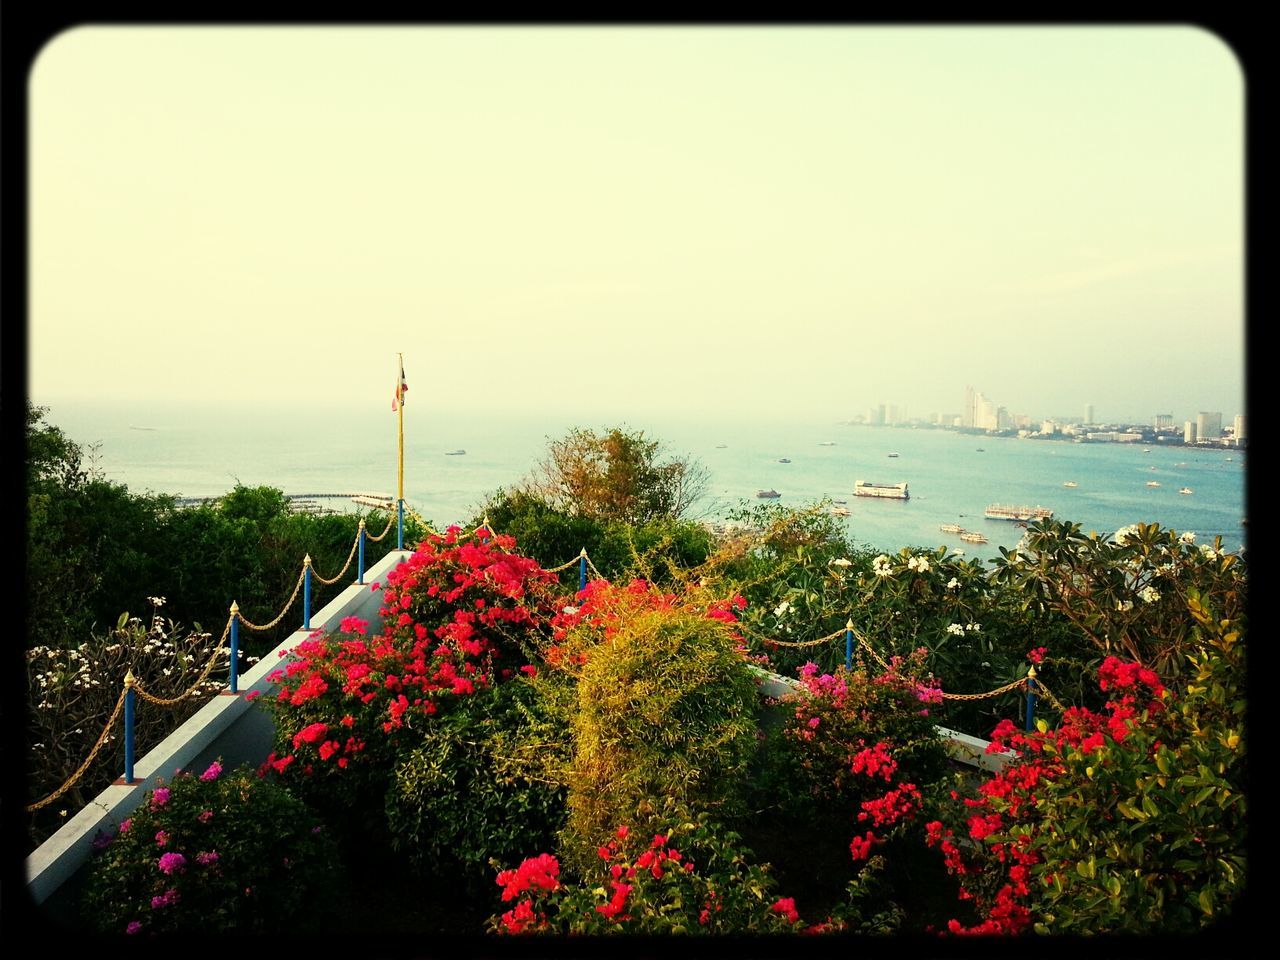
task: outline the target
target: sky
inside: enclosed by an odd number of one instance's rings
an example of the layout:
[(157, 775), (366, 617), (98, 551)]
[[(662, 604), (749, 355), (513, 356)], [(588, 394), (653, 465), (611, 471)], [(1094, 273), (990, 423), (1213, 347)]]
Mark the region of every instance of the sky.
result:
[(1223, 40), (1194, 26), (956, 27), (443, 27), (86, 26), (55, 36), (30, 70), (29, 396), (56, 409), (106, 403), (386, 409), (401, 352), (412, 399), (446, 411), (585, 410), (604, 416), (852, 418), (877, 403), (898, 404), (911, 416), (958, 412), (967, 385), (1016, 414), (1132, 420), (1244, 412), (1244, 73)]

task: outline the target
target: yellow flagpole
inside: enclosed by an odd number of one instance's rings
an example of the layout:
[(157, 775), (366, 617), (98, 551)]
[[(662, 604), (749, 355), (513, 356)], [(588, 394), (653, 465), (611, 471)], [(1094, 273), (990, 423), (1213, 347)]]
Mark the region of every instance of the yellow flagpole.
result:
[(397, 371), (397, 394), (399, 399), (398, 406), (398, 499), (403, 502), (404, 494), (404, 445), (403, 422), (404, 399), (401, 387), (403, 368), (402, 353), (398, 353), (399, 367)]

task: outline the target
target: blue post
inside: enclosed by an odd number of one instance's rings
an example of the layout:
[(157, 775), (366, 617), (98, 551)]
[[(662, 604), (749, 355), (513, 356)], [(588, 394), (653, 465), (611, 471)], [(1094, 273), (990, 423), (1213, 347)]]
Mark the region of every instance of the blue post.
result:
[(1035, 725), (1036, 687), (1036, 673), (1034, 665), (1029, 668), (1027, 679), (1026, 730), (1029, 732), (1033, 730)]
[(404, 550), (404, 502), (402, 497), (398, 501), (398, 526), (397, 549)]
[(845, 649), (845, 666), (847, 671), (851, 671), (852, 666), (853, 644), (853, 631), (851, 617), (846, 622)]
[(135, 782), (134, 770), (135, 748), (134, 732), (135, 720), (135, 695), (134, 687), (136, 680), (131, 671), (127, 671), (124, 682), (126, 687), (124, 709), (125, 765), (124, 778), (127, 785)]
[(581, 551), (580, 555), (579, 570), (579, 592), (585, 589), (587, 578), (587, 554), (584, 546)]
[(366, 525), (364, 519), (359, 520), (358, 541), (358, 578), (357, 582), (362, 585), (364, 582)]
[(480, 528), (478, 528), (477, 533), (483, 531), (479, 538), (482, 543), (486, 543), (492, 531), (490, 530), (488, 517), (485, 514)]
[(238, 693), (239, 620), (239, 611), (238, 604), (233, 600), (230, 606), (230, 641), (229, 654), (230, 658), (229, 671), (229, 691), (234, 694)]
[(308, 553), (304, 558), (304, 582), (303, 621), (302, 629), (306, 630), (310, 630), (311, 586), (311, 559)]

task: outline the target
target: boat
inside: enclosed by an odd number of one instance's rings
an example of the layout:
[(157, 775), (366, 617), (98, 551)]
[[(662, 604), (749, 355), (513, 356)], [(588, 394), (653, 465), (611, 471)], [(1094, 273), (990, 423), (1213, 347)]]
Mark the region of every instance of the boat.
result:
[(1161, 486), (1159, 481), (1152, 480), (1146, 482), (1146, 487), (1157, 487)]
[(724, 444), (717, 444), (715, 449), (726, 449), (728, 445)]
[(1189, 495), (1193, 493), (1192, 489), (1188, 487), (1182, 487), (1179, 491), (1180, 494)]
[(965, 531), (960, 534), (960, 539), (966, 542), (975, 543), (987, 543), (988, 539), (984, 534), (974, 531)]
[(891, 452), (886, 455), (890, 458), (898, 458), (899, 454), (896, 452)]
[(962, 534), (966, 532), (962, 526), (958, 524), (942, 524), (939, 528), (941, 532), (952, 534)]
[(974, 452), (985, 452), (984, 448), (976, 448), (976, 451)]
[(904, 500), (909, 500), (908, 484), (904, 482), (896, 484), (875, 483), (859, 480), (855, 480), (854, 496), (897, 499)]
[(781, 496), (776, 490), (771, 489), (767, 490), (758, 490), (756, 494), (756, 498), (769, 499), (777, 498)]
[(789, 463), (792, 461), (788, 458), (779, 458), (777, 462), (782, 463)]
[(847, 500), (841, 499), (837, 499), (832, 502), (838, 505), (842, 505), (842, 506), (847, 504)]
[(832, 446), (836, 445), (836, 441), (822, 441), (817, 445), (826, 446)]
[(1079, 485), (1073, 481), (1066, 481), (1062, 486), (1069, 488), (1075, 488)]
[(849, 516), (851, 512), (847, 507), (837, 506), (833, 506), (830, 511), (831, 514), (837, 516)]
[(1008, 505), (996, 503), (988, 506), (985, 511), (985, 518), (1025, 522), (1029, 521), (1052, 518), (1054, 510), (1040, 506)]
[(444, 455), (451, 456), (466, 455), (466, 449), (455, 449), (457, 450), (447, 451)]

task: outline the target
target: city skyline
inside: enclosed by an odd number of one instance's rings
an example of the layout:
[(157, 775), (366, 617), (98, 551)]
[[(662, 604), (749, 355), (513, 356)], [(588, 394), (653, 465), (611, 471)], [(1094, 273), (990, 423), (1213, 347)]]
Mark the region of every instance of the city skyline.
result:
[(1244, 412), (1243, 73), (1228, 45), (1199, 27), (108, 27), (79, 27), (53, 38), (30, 69), (29, 393), (36, 403), (376, 408), (386, 405), (398, 351), (415, 400), (441, 410), (589, 410), (593, 420), (662, 415), (844, 418), (877, 402), (899, 403), (920, 414), (953, 412), (964, 383), (980, 384), (1009, 411), (1066, 417), (1091, 402), (1105, 421)]

